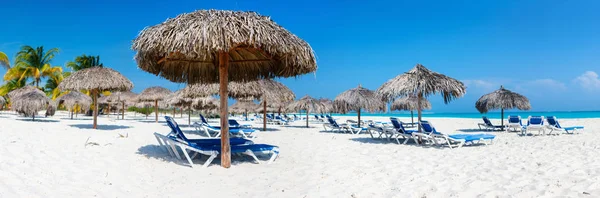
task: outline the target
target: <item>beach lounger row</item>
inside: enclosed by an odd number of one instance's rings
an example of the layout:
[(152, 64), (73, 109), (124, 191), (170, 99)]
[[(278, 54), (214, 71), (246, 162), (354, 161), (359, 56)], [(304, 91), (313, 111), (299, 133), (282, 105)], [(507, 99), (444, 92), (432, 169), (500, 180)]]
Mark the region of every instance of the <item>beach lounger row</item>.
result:
[[(512, 116), (508, 116), (508, 123), (506, 127), (506, 131), (520, 131), (524, 135), (531, 134), (535, 134), (532, 132), (537, 132), (537, 135), (543, 134), (545, 135), (547, 131), (549, 135), (552, 134), (559, 135), (562, 133), (573, 134), (581, 132), (585, 128), (582, 126), (575, 126), (565, 127), (561, 126), (558, 120), (555, 116), (547, 116), (545, 120), (543, 116), (529, 116), (527, 119), (527, 123), (528, 124), (524, 125), (520, 116), (510, 115)], [(544, 119), (546, 122), (545, 124)]]
[[(158, 133), (154, 133), (158, 143), (168, 151), (170, 155), (176, 157), (181, 160), (181, 156), (178, 151), (181, 150), (190, 166), (194, 167), (193, 159), (198, 155), (206, 155), (210, 157), (203, 163), (203, 167), (207, 167), (218, 155), (221, 150), (220, 145), (222, 140), (218, 139), (188, 139), (179, 127), (173, 118), (166, 116), (167, 124), (171, 129), (171, 132), (166, 136)], [(279, 154), (279, 148), (276, 146), (265, 144), (256, 144), (250, 140), (242, 138), (230, 138), (231, 154), (247, 155), (253, 158), (255, 162), (260, 163), (259, 159), (257, 158), (256, 154), (262, 154), (271, 155), (267, 163), (271, 163), (276, 159)]]

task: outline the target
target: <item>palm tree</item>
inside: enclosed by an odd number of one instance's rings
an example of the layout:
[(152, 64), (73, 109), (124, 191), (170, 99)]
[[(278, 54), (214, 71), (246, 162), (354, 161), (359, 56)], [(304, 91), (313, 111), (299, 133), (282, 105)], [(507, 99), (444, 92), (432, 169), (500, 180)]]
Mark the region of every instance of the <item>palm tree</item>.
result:
[(51, 66), (50, 63), (55, 56), (59, 52), (58, 48), (53, 48), (45, 52), (43, 46), (38, 47), (34, 48), (30, 46), (23, 46), (17, 54), (15, 66), (10, 69), (7, 72), (4, 77), (4, 80), (12, 80), (17, 79), (20, 81), (25, 80), (31, 77), (34, 79), (33, 84), (39, 88), (39, 84), (42, 78), (56, 76), (62, 72), (62, 67), (58, 66)]
[(10, 62), (7, 55), (3, 52), (0, 52), (0, 66), (4, 67), (6, 70), (10, 69)]
[(20, 81), (17, 79), (13, 79), (15, 80), (11, 80), (4, 82), (6, 83), (1, 86), (0, 87), (0, 96), (4, 96), (5, 95), (9, 92), (11, 91), (25, 86), (25, 81)]
[(62, 92), (59, 88), (58, 90), (58, 86), (62, 81), (62, 80), (70, 75), (70, 72), (63, 72), (65, 73), (60, 73), (56, 75), (49, 77), (45, 84), (44, 89), (47, 95), (53, 100), (68, 92)]
[(77, 71), (83, 69), (89, 68), (91, 67), (98, 66), (102, 67), (103, 65), (100, 61), (100, 57), (98, 56), (88, 56), (84, 54), (75, 58), (75, 61), (71, 61), (67, 62), (66, 67), (70, 67), (73, 71)]

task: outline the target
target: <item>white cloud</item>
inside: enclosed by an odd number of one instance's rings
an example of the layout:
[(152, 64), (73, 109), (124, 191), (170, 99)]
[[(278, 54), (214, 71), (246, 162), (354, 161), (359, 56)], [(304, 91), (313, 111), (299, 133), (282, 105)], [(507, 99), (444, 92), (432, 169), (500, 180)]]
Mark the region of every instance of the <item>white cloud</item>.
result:
[(600, 89), (600, 80), (599, 76), (596, 72), (592, 71), (586, 71), (581, 75), (577, 77), (576, 77), (574, 81), (582, 87), (589, 90), (596, 90)]
[(462, 81), (465, 85), (468, 88), (466, 89), (474, 88), (486, 91), (496, 89), (500, 86), (496, 84), (498, 83), (494, 83), (489, 81), (484, 80), (480, 80), (476, 79), (477, 80), (462, 80)]

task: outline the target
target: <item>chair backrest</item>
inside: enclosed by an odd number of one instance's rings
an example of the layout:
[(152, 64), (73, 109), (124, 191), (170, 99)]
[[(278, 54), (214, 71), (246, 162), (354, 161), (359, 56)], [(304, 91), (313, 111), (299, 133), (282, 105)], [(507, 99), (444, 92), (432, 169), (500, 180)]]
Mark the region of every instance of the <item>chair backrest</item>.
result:
[(201, 114), (199, 114), (199, 116), (201, 120), (202, 123), (204, 123), (208, 124), (208, 122), (205, 117)]
[(335, 127), (339, 127), (338, 122), (337, 124), (337, 120), (336, 122), (333, 118), (328, 118), (329, 123), (333, 126)]
[(528, 120), (528, 124), (527, 124), (528, 126), (533, 125), (543, 125), (543, 117), (541, 116), (529, 116)]
[(189, 142), (189, 141), (185, 136), (174, 119), (173, 118), (169, 116), (165, 116), (165, 120), (166, 120), (168, 126), (171, 128), (173, 134), (174, 132), (175, 136), (187, 142)]
[(420, 124), (423, 131), (427, 133), (437, 133), (437, 132), (430, 122), (426, 121), (422, 121), (418, 123)]
[(317, 120), (321, 118), (318, 117), (318, 115), (314, 115), (314, 116)]
[(482, 116), (482, 118), (485, 124), (489, 126), (492, 126), (493, 125), (489, 119), (485, 116)]
[(236, 121), (238, 120), (233, 119), (229, 119), (228, 122), (230, 128), (238, 128), (242, 125), (238, 122)]
[(324, 115), (328, 118), (331, 118), (331, 116), (329, 115)]
[(518, 124), (516, 123), (521, 124), (521, 120), (520, 116), (511, 115), (509, 116), (508, 117), (508, 123), (516, 124)]
[(547, 121), (549, 125), (554, 126), (558, 128), (562, 128), (561, 127), (556, 117), (554, 116), (548, 116), (546, 117), (546, 121)]

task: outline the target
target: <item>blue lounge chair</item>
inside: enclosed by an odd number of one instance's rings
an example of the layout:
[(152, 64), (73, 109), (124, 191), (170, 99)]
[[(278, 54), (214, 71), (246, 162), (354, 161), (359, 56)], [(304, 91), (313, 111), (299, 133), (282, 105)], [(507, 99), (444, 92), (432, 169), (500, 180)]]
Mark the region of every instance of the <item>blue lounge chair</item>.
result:
[[(323, 126), (325, 131), (328, 131), (335, 132), (336, 130), (339, 132), (347, 132), (348, 130), (348, 128), (346, 124), (338, 124), (337, 121), (331, 118), (328, 119), (328, 123), (324, 123)], [(328, 129), (329, 127), (329, 130)]]
[[(466, 144), (472, 145), (475, 144), (482, 143), (486, 145), (489, 144), (484, 140), (489, 140), (491, 145), (493, 142), (494, 137), (495, 139), (495, 135), (489, 134), (446, 134), (438, 131), (434, 128), (432, 124), (427, 121), (421, 121), (420, 124), (423, 130), (426, 134), (421, 136), (428, 140), (433, 142), (437, 145), (441, 146), (446, 143), (450, 148), (455, 147), (459, 148)], [(419, 135), (422, 133), (414, 132), (415, 135)]]
[(478, 126), (481, 131), (481, 129), (490, 130), (504, 130), (504, 126), (494, 125), (491, 122), (486, 116), (482, 116), (484, 123), (479, 123)]
[(524, 128), (523, 126), (522, 134), (525, 135), (526, 135), (530, 133), (533, 135), (535, 135), (531, 132), (536, 131), (539, 133), (536, 135), (544, 134), (545, 136), (545, 133), (544, 120), (543, 116), (529, 116), (528, 119), (527, 124)]
[(392, 132), (392, 137), (396, 136), (395, 137), (397, 143), (400, 144), (399, 138), (405, 139), (404, 140), (403, 144), (405, 144), (411, 139), (413, 139), (417, 144), (418, 142), (416, 137), (411, 134), (418, 131), (416, 130), (406, 130), (404, 127), (403, 123), (396, 118), (390, 116), (390, 120), (392, 124), (393, 128), (389, 128)]
[[(178, 152), (175, 146), (180, 147), (189, 163), (193, 167), (192, 159), (199, 153), (200, 154), (209, 155), (209, 157), (202, 167), (206, 167), (216, 158), (220, 151), (220, 139), (213, 139), (219, 141), (219, 144), (206, 143), (198, 140), (190, 139), (186, 138), (184, 134), (179, 130), (174, 130), (176, 134), (165, 139), (171, 147), (173, 151), (177, 156), (179, 158)], [(279, 148), (276, 146), (265, 144), (236, 144), (239, 142), (239, 138), (230, 138), (230, 146), (231, 154), (245, 154), (250, 156), (258, 163), (260, 163), (255, 153), (270, 154), (271, 156), (267, 163), (271, 163), (275, 160), (279, 153)], [(179, 129), (175, 121), (171, 118), (167, 116), (166, 118), (168, 124), (173, 126), (172, 129)], [(196, 153), (190, 157), (187, 150), (195, 152)]]
[(548, 123), (547, 127), (551, 130), (549, 133), (552, 133), (553, 131), (562, 132), (564, 131), (565, 132), (569, 134), (573, 134), (583, 130), (585, 128), (582, 126), (578, 126), (562, 127), (559, 122), (557, 118), (554, 116), (549, 116), (545, 118)]
[(507, 120), (508, 122), (506, 128), (507, 133), (511, 128), (513, 132), (514, 131), (517, 131), (517, 129), (521, 131), (524, 130), (524, 125), (522, 124), (522, 120), (520, 116), (513, 115), (509, 115)]
[[(173, 118), (169, 116), (165, 116), (165, 120), (166, 120), (168, 126), (170, 127), (171, 131), (167, 136), (167, 137), (175, 139), (180, 139), (186, 142), (191, 142), (196, 144), (213, 145), (220, 145), (221, 141), (221, 139), (212, 138), (200, 139), (190, 139), (186, 138), (186, 137), (180, 128), (178, 124)], [(254, 143), (250, 140), (242, 138), (230, 138), (230, 145), (234, 145), (253, 144)]]

